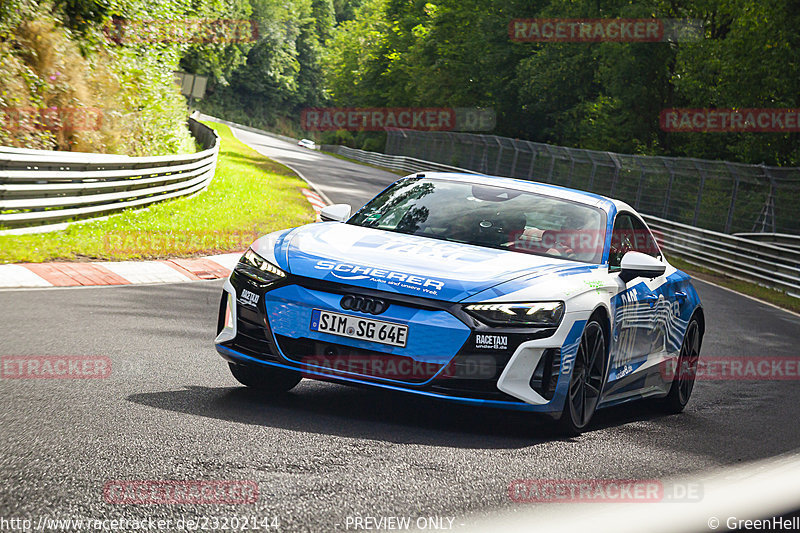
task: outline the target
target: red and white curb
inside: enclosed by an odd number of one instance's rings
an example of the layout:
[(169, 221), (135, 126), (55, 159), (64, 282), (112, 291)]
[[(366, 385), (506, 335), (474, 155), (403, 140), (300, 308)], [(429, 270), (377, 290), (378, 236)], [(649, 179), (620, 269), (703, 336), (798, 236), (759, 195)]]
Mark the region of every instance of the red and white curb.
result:
[(321, 211), (327, 204), (323, 198), (317, 193), (305, 188), (304, 187), (301, 191), (311, 205), (315, 212), (318, 218)]
[(227, 277), (240, 258), (241, 252), (196, 258), (148, 261), (96, 262), (89, 263), (67, 262), (33, 263), (0, 265), (0, 288), (36, 288), (169, 283), (216, 279)]

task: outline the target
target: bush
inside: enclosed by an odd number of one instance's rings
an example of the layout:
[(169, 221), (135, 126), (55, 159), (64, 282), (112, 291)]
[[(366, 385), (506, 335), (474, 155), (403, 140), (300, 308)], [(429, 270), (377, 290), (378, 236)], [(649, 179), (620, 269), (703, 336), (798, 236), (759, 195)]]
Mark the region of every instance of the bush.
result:
[(0, 144), (25, 148), (139, 155), (155, 155), (194, 151), (194, 143), (185, 125), (187, 110), (184, 100), (173, 81), (172, 69), (177, 61), (164, 61), (164, 54), (156, 50), (136, 50), (121, 47), (89, 46), (103, 41), (98, 30), (88, 38), (76, 36), (45, 8), (22, 2), (13, 16), (4, 16), (0, 30), (0, 106), (3, 126), (0, 130)]

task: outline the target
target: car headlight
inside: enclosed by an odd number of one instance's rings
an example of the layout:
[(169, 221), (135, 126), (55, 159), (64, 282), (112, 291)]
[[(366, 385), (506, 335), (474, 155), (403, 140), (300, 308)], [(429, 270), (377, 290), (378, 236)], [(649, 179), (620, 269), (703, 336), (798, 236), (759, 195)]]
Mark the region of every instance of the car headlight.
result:
[(504, 303), (483, 303), (466, 305), (464, 309), (470, 314), (481, 321), (493, 326), (518, 327), (558, 327), (564, 313), (564, 302), (556, 302)]
[(272, 264), (249, 248), (240, 259), (234, 270), (262, 284), (270, 284), (287, 276), (286, 273), (276, 266)]

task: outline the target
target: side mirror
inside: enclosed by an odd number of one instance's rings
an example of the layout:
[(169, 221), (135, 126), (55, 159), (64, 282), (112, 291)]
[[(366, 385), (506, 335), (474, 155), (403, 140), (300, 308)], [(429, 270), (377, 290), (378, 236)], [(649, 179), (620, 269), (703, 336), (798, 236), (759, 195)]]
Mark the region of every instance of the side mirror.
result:
[(347, 204), (335, 204), (324, 207), (320, 212), (320, 218), (322, 222), (334, 221), (343, 222), (349, 219), (351, 214), (351, 206)]
[(649, 278), (654, 278), (663, 275), (666, 269), (666, 265), (657, 259), (644, 253), (633, 251), (629, 251), (622, 257), (621, 264), (620, 278), (626, 283), (638, 277)]

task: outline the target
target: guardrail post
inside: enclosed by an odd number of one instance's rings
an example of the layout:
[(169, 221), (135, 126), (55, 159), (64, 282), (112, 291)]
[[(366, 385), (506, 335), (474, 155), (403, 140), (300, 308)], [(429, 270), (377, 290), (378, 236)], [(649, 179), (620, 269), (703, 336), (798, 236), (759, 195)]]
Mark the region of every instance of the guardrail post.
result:
[(500, 175), (500, 166), (503, 149), (502, 143), (500, 142), (499, 137), (493, 136), (498, 145), (498, 155), (496, 161), (495, 170), (494, 174), (496, 175)]
[(512, 161), (511, 169), (509, 173), (510, 177), (514, 177), (516, 171), (516, 167), (519, 153), (519, 149), (516, 144), (516, 140), (512, 140), (512, 144), (514, 148), (514, 151)]
[(726, 221), (724, 229), (724, 233), (730, 233), (731, 229), (737, 196), (740, 179), (739, 175), (735, 167), (728, 162), (725, 162), (725, 164), (731, 174), (734, 178), (734, 182)]
[(574, 170), (575, 160), (573, 156), (571, 151), (568, 151), (567, 154), (570, 159), (570, 166), (569, 173), (566, 180), (565, 181), (565, 186), (570, 186)]
[[(774, 201), (775, 181), (773, 176), (767, 167), (763, 163), (758, 166), (762, 169), (762, 173), (769, 179), (770, 185), (769, 192), (764, 205), (753, 227), (753, 231), (766, 232), (766, 228), (768, 223), (771, 225), (771, 230), (774, 234), (776, 231), (775, 217), (774, 210)], [(761, 222), (761, 228), (757, 230), (759, 222)]]
[(621, 164), (615, 154), (611, 152), (606, 152), (614, 164), (615, 166), (614, 174), (612, 178), (612, 182), (610, 196), (614, 197), (621, 168)]
[(662, 212), (662, 217), (666, 217), (668, 213), (670, 200), (671, 198), (671, 193), (674, 181), (675, 173), (674, 167), (670, 161), (666, 159), (662, 159), (662, 162), (667, 169), (670, 175), (666, 191), (665, 196)]
[(646, 173), (644, 166), (641, 163), (638, 157), (634, 157), (634, 159), (641, 170), (638, 184), (637, 189), (637, 193), (636, 195), (634, 208), (638, 210), (640, 205), (641, 193), (642, 193), (643, 183)]
[(552, 183), (553, 181), (554, 170), (556, 158), (549, 146), (545, 145), (546, 148), (551, 159), (550, 165), (547, 176), (547, 183)]
[(594, 182), (597, 166), (597, 162), (592, 158), (591, 157), (592, 167), (591, 172), (590, 174), (588, 186), (587, 185), (588, 190), (592, 191), (594, 187)]
[(483, 148), (483, 152), (480, 166), (479, 171), (484, 173), (488, 173), (488, 143), (482, 135), (480, 137), (484, 144)]
[(700, 175), (700, 181), (695, 209), (693, 216), (691, 225), (696, 227), (701, 205), (705, 182), (706, 176), (704, 170), (699, 167), (696, 160), (691, 159), (692, 163), (698, 171)]
[(528, 179), (534, 179), (534, 172), (535, 162), (538, 155), (538, 150), (534, 149), (534, 145), (528, 141), (529, 146), (531, 149), (531, 159), (529, 167), (528, 175)]

